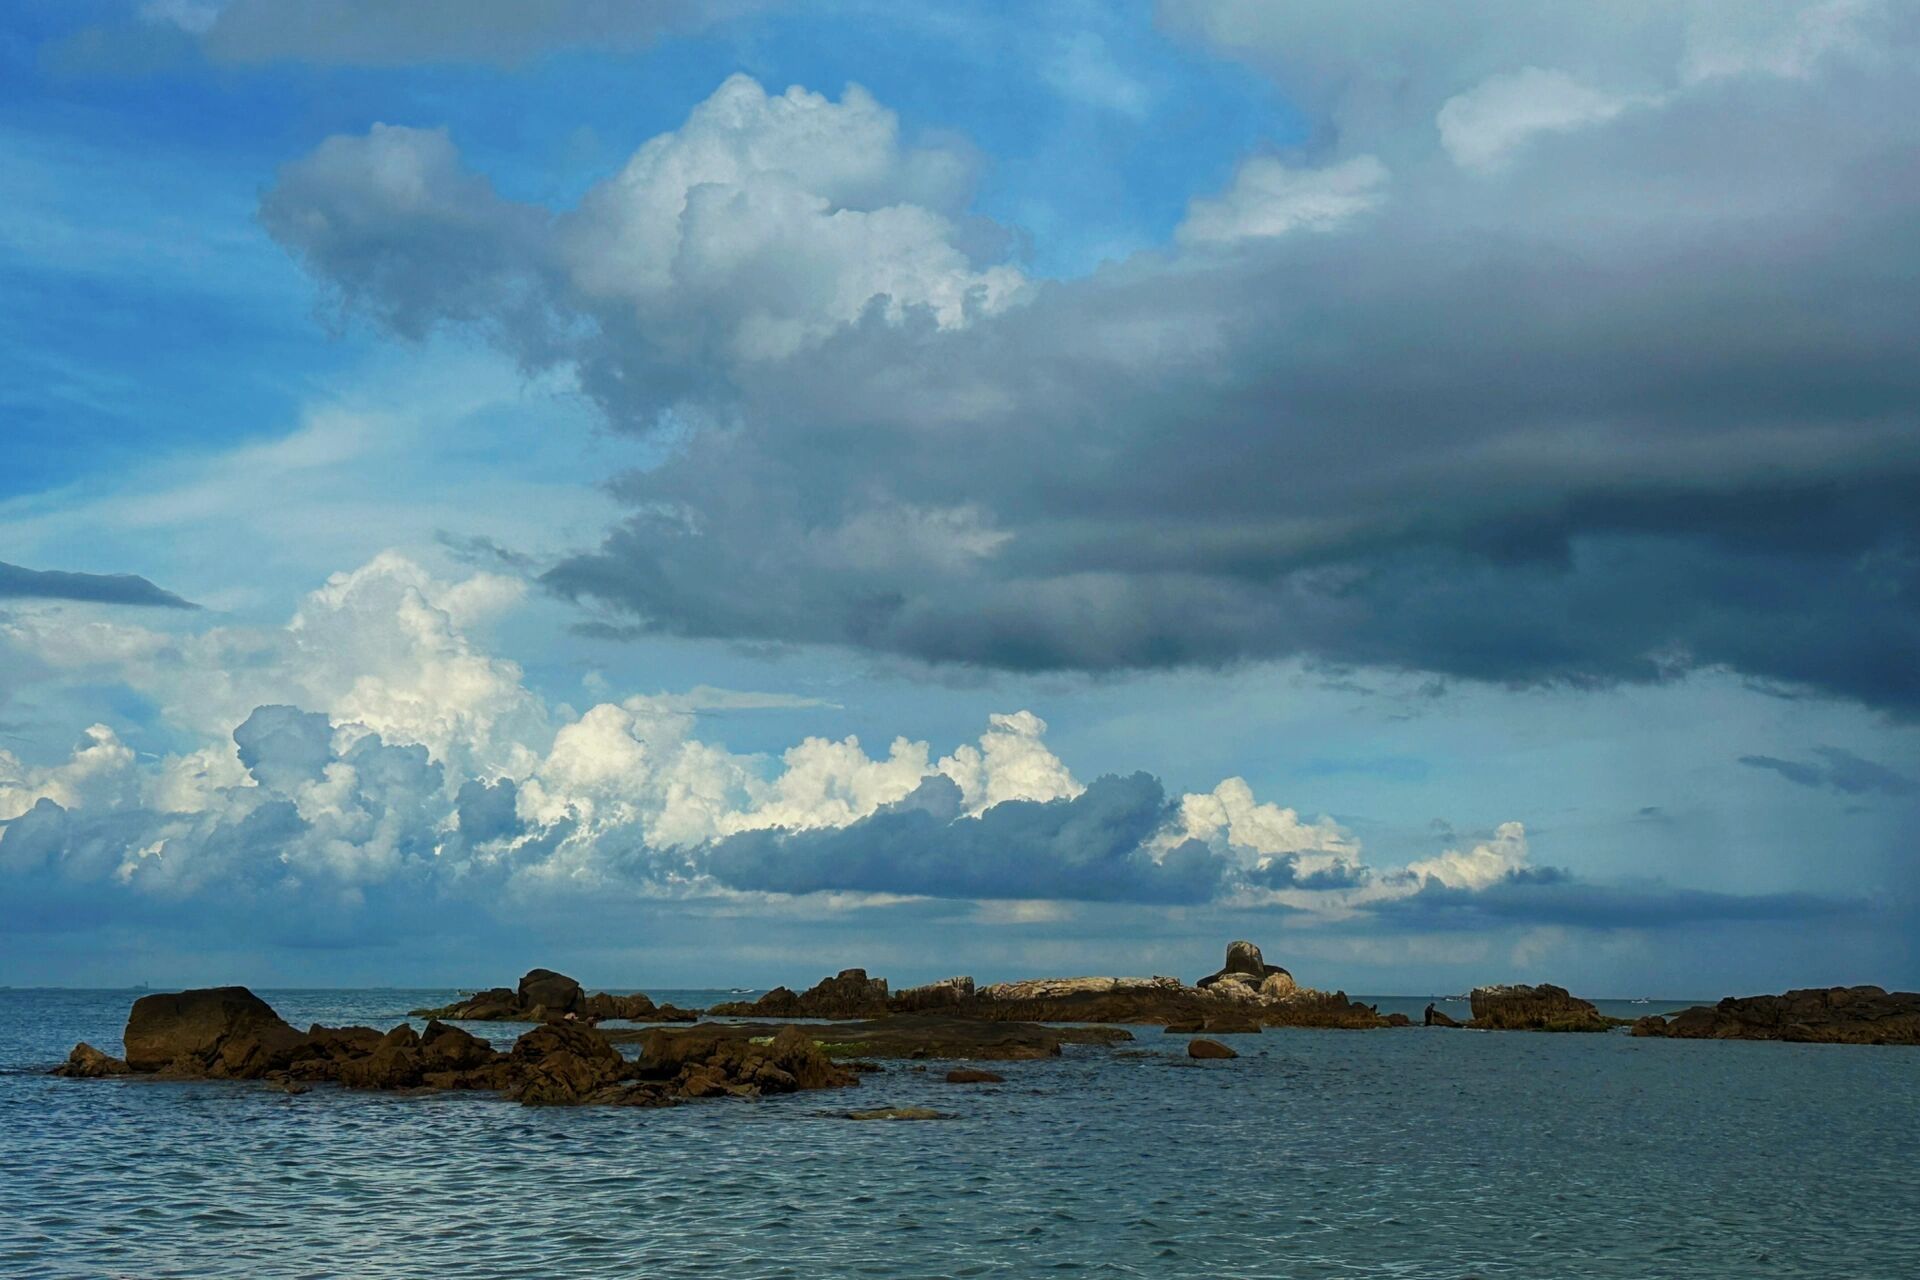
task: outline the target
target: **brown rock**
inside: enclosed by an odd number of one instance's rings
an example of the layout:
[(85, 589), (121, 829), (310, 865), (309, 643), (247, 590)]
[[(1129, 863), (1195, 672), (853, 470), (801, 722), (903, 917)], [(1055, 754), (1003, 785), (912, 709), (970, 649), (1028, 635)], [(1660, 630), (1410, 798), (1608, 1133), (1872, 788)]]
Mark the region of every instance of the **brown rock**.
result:
[(423, 1070), (427, 1072), (463, 1072), (491, 1064), (498, 1055), (489, 1044), (462, 1029), (432, 1019), (418, 1038)]
[(560, 1018), (569, 1013), (583, 1013), (584, 994), (580, 985), (576, 980), (550, 970), (535, 968), (521, 978), (517, 990), (518, 1002), (527, 1009), (543, 1008), (549, 1018)]
[(628, 1065), (616, 1049), (599, 1033), (583, 1023), (552, 1022), (519, 1036), (508, 1056), (506, 1067), (508, 1096), (527, 1105), (575, 1105), (592, 1099), (596, 1094), (614, 1087), (625, 1073)]
[(1248, 1013), (1237, 1011), (1223, 1011), (1167, 1024), (1164, 1032), (1171, 1034), (1257, 1034), (1262, 1030), (1259, 1021)]
[(71, 1052), (67, 1061), (52, 1071), (54, 1075), (75, 1078), (101, 1078), (130, 1074), (131, 1068), (124, 1060), (112, 1057), (82, 1041)]
[(134, 1003), (124, 1035), (127, 1065), (134, 1071), (149, 1072), (167, 1068), (180, 1077), (200, 1074), (225, 1078), (257, 1078), (286, 1065), (306, 1039), (249, 990), (236, 986), (143, 996)]
[(1614, 1023), (1602, 1016), (1591, 1003), (1571, 996), (1566, 989), (1548, 983), (1536, 986), (1520, 985), (1477, 987), (1470, 994), (1473, 1019), (1468, 1025), (1477, 1029), (1592, 1032), (1607, 1031)]
[(1458, 1028), (1462, 1024), (1431, 1003), (1424, 1010), (1423, 1025), (1431, 1027)]
[(995, 1072), (971, 1068), (957, 1068), (947, 1072), (945, 1079), (948, 1084), (1004, 1083), (1005, 1078)]
[(1668, 1033), (1668, 1023), (1666, 1018), (1658, 1015), (1646, 1015), (1636, 1020), (1632, 1025), (1630, 1034), (1637, 1037), (1666, 1037)]
[(334, 1077), (345, 1087), (368, 1089), (401, 1089), (422, 1085), (425, 1071), (424, 1056), (420, 1050), (421, 1038), (410, 1025), (402, 1024), (384, 1035), (369, 1054), (339, 1062), (334, 1070)]
[(1190, 1041), (1187, 1047), (1188, 1057), (1195, 1059), (1233, 1059), (1239, 1056), (1236, 1051), (1221, 1042), (1205, 1038), (1197, 1038)]
[(887, 980), (869, 978), (864, 969), (845, 969), (799, 995), (784, 987), (777, 987), (752, 1002), (727, 1002), (713, 1006), (707, 1013), (716, 1016), (735, 1016), (769, 1018), (857, 1019), (879, 1017), (889, 1012)]
[(1403, 1013), (1395, 1012), (1380, 1016), (1388, 1027), (1407, 1027), (1413, 1025), (1411, 1018)]
[(1791, 990), (1783, 994), (1723, 999), (1713, 1007), (1697, 1006), (1675, 1015), (1662, 1031), (1640, 1029), (1647, 1019), (1635, 1024), (1635, 1034), (1694, 1039), (1784, 1040), (1811, 1043), (1889, 1044), (1920, 1045), (1920, 992), (1888, 992), (1876, 985)]

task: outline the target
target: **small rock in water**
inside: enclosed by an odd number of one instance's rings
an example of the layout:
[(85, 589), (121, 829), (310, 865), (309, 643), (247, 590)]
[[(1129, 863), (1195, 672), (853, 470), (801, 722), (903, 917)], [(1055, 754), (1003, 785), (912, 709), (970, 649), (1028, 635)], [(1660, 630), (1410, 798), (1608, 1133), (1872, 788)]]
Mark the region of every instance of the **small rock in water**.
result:
[(854, 1120), (933, 1120), (951, 1118), (948, 1114), (924, 1107), (891, 1107), (861, 1110), (853, 1110), (842, 1113), (843, 1118)]
[(1233, 1059), (1239, 1056), (1234, 1049), (1218, 1041), (1206, 1038), (1196, 1038), (1189, 1042), (1187, 1051), (1190, 1058), (1197, 1059)]
[(948, 1084), (1003, 1083), (1005, 1078), (995, 1072), (970, 1068), (956, 1068), (948, 1072), (945, 1078)]

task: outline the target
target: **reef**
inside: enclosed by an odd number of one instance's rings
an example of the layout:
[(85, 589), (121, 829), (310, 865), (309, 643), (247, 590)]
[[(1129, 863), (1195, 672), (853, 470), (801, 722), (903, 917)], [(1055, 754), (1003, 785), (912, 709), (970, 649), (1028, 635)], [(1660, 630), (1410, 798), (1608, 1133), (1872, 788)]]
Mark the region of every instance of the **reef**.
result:
[(1632, 1035), (1675, 1039), (1770, 1040), (1810, 1043), (1920, 1045), (1920, 992), (1888, 992), (1876, 985), (1791, 990), (1782, 994), (1723, 999), (1713, 1006), (1696, 1006), (1667, 1018), (1648, 1015), (1633, 1024)]
[(522, 977), (516, 989), (498, 987), (472, 993), (461, 1000), (445, 1006), (412, 1010), (409, 1016), (460, 1021), (497, 1021), (540, 1022), (571, 1020), (607, 1020), (685, 1022), (697, 1021), (702, 1012), (655, 1004), (646, 994), (585, 993), (580, 983), (570, 977), (538, 967)]
[(386, 1032), (366, 1027), (312, 1027), (304, 1033), (287, 1023), (264, 1001), (243, 986), (145, 996), (134, 1003), (124, 1035), (126, 1059), (113, 1059), (84, 1042), (55, 1073), (88, 1078), (123, 1075), (182, 1080), (258, 1080), (298, 1092), (317, 1082), (373, 1090), (491, 1090), (528, 1105), (666, 1106), (699, 1098), (742, 1097), (851, 1086), (859, 1080), (854, 1071), (831, 1060), (810, 1035), (790, 1024), (765, 1037), (672, 1036), (645, 1043), (641, 1056), (628, 1060), (600, 1031), (583, 1021), (551, 1021), (523, 1033), (505, 1053), (461, 1028), (430, 1019), (422, 1032), (405, 1023)]

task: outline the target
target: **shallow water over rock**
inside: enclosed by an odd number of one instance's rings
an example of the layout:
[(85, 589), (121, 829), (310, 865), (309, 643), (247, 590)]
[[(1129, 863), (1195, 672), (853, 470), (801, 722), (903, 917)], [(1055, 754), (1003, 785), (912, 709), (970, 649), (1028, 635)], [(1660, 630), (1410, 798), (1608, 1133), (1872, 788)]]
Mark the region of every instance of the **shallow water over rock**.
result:
[[(1911, 1141), (1920, 1104), (1920, 1050), (1847, 1046), (1701, 1042), (1426, 1029), (1356, 1032), (1275, 1029), (1236, 1039), (1237, 1061), (1189, 1061), (1185, 1039), (1146, 1028), (1123, 1052), (1070, 1044), (1060, 1058), (995, 1065), (1005, 1084), (947, 1085), (944, 1072), (894, 1064), (852, 1090), (655, 1110), (535, 1110), (465, 1093), (410, 1097), (319, 1089), (292, 1096), (251, 1085), (55, 1079), (44, 1075), (80, 1039), (117, 1054), (131, 992), (0, 991), (0, 1274), (12, 1277), (407, 1277), (450, 1271), (468, 1277), (1136, 1275), (1334, 1277), (1882, 1277), (1920, 1274), (1920, 1176)], [(449, 1000), (445, 991), (260, 992), (288, 1021), (396, 1025), (407, 1009)], [(932, 1124), (857, 1123), (847, 1110), (929, 1108), (952, 1117)], [(718, 993), (654, 992), (655, 999), (703, 1006)], [(502, 1046), (524, 1027), (466, 1024)]]

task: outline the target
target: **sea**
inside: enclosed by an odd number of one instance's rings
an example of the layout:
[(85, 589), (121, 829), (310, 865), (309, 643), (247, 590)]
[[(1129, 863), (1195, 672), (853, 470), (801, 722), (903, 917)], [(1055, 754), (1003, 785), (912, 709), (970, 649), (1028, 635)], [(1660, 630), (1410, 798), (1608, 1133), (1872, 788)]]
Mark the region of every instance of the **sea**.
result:
[[(1920, 1278), (1920, 1050), (1436, 1030), (1279, 1030), (1232, 1038), (1237, 1061), (1191, 1062), (1183, 1038), (1141, 1026), (1123, 1053), (1071, 1045), (1058, 1060), (1000, 1065), (1004, 1085), (960, 1087), (900, 1063), (848, 1090), (657, 1109), (531, 1109), (473, 1093), (400, 1096), (317, 1087), (299, 1096), (236, 1083), (64, 1080), (46, 1074), (79, 1039), (115, 1054), (134, 991), (0, 989), (0, 1277), (156, 1278), (891, 1277), (1062, 1276), (1588, 1280), (1699, 1277)], [(453, 1000), (448, 990), (262, 990), (289, 1022), (395, 1026), (409, 1009)], [(847, 1108), (929, 1106), (951, 1118), (920, 1122), (846, 1120)], [(652, 990), (655, 999), (702, 1006), (735, 992)], [(1695, 1002), (1600, 1003), (1627, 1017)], [(470, 1024), (504, 1047), (524, 1026)], [(1428, 997), (1376, 1000), (1419, 1017)]]

